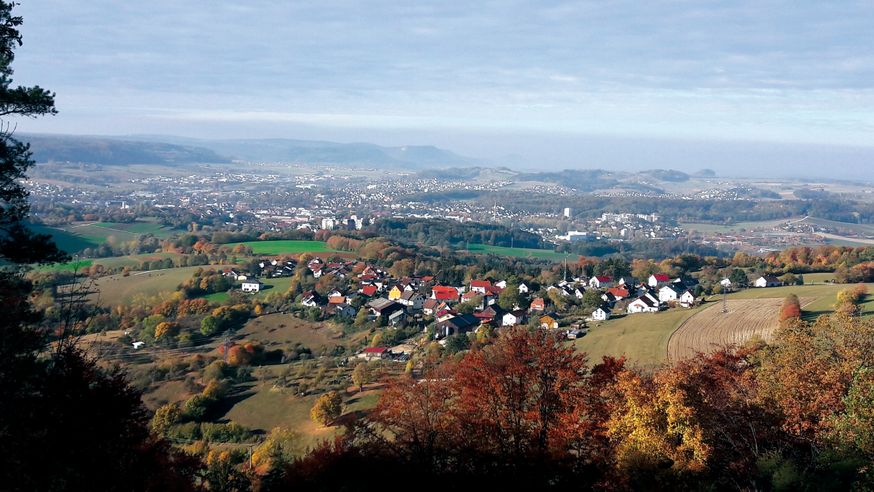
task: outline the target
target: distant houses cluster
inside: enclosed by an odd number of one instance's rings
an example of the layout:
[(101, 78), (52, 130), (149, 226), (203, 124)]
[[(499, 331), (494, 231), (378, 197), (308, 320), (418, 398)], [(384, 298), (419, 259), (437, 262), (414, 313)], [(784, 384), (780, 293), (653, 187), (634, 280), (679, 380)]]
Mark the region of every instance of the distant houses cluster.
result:
[[(564, 325), (568, 338), (582, 337), (584, 320), (575, 322), (553, 305), (549, 298), (572, 297), (582, 300), (591, 308), (590, 321), (604, 321), (619, 313), (630, 315), (658, 312), (670, 308), (690, 308), (700, 302), (698, 280), (687, 276), (675, 277), (657, 272), (642, 280), (629, 276), (615, 278), (605, 275), (567, 279), (545, 286), (492, 278), (474, 279), (464, 285), (442, 285), (431, 276), (410, 276), (396, 278), (380, 268), (356, 260), (327, 262), (317, 257), (308, 261), (306, 267), (315, 278), (331, 275), (349, 281), (341, 283), (347, 288), (338, 288), (324, 295), (312, 290), (303, 293), (297, 300), (301, 306), (320, 309), (323, 317), (338, 317), (348, 319), (366, 315), (366, 319), (387, 327), (414, 326), (432, 330), (434, 339), (441, 341), (454, 335), (465, 334), (487, 327), (497, 330), (518, 325), (538, 326), (543, 329), (558, 330)], [(223, 273), (239, 281), (242, 292), (257, 293), (263, 288), (259, 278), (275, 278), (293, 276), (298, 266), (294, 260), (274, 260), (258, 261), (258, 272), (254, 274), (228, 269)], [(366, 349), (359, 355), (365, 358), (398, 358), (386, 350)], [(752, 284), (756, 287), (772, 287), (782, 285), (778, 278), (763, 275)], [(517, 305), (500, 307), (498, 300), (507, 288), (516, 289), (511, 299), (518, 299)], [(732, 290), (732, 281), (726, 278), (719, 282), (724, 291)], [(596, 306), (592, 306), (591, 299), (597, 299)]]

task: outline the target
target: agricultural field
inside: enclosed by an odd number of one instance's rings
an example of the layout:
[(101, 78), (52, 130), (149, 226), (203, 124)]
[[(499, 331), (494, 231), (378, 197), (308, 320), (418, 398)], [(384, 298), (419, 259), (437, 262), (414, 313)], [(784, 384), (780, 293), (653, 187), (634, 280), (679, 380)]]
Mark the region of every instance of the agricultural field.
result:
[[(672, 335), (689, 320), (697, 317), (700, 312), (712, 309), (721, 315), (721, 296), (712, 296), (707, 304), (691, 309), (677, 308), (657, 313), (645, 313), (619, 316), (604, 322), (593, 324), (587, 335), (573, 342), (575, 348), (588, 354), (590, 362), (595, 363), (604, 355), (625, 356), (631, 364), (646, 367), (650, 367), (666, 362)], [(793, 286), (744, 290), (728, 295), (728, 303), (736, 303), (751, 299), (750, 307), (759, 304), (771, 306), (770, 319), (776, 320), (782, 300), (788, 295), (794, 293), (802, 300), (803, 318), (811, 322), (821, 315), (832, 313), (838, 291), (851, 287), (850, 285), (820, 283), (815, 285)], [(863, 316), (874, 316), (874, 284), (867, 284), (871, 293), (860, 306)], [(702, 340), (699, 344), (708, 346), (725, 342), (717, 338), (712, 340)], [(814, 274), (813, 280), (825, 280), (829, 274)], [(742, 319), (736, 326), (746, 326)]]
[[(801, 298), (807, 298), (809, 302), (803, 303), (803, 315), (806, 320), (812, 321), (821, 315), (831, 313), (835, 304), (837, 293), (853, 286), (846, 284), (818, 284), (816, 285), (790, 286), (767, 288), (754, 288), (746, 289), (730, 294), (727, 299), (766, 299), (770, 298), (783, 299), (790, 294), (794, 294)], [(868, 295), (860, 306), (863, 316), (874, 315), (874, 295)], [(867, 284), (869, 291), (874, 294), (874, 284)]]
[(515, 257), (544, 259), (556, 261), (560, 261), (568, 258), (575, 259), (577, 255), (571, 255), (550, 250), (525, 248), (515, 248), (485, 245), (481, 244), (468, 244), (467, 251), (478, 253), (494, 254), (497, 255)]
[(325, 242), (321, 241), (295, 240), (273, 240), (271, 241), (251, 241), (235, 243), (228, 243), (224, 245), (232, 248), (241, 244), (252, 248), (253, 254), (266, 255), (296, 254), (309, 253), (324, 253), (337, 252), (339, 251), (328, 248)]
[(91, 300), (106, 306), (111, 306), (129, 303), (136, 295), (153, 296), (162, 292), (174, 292), (180, 283), (189, 278), (199, 268), (209, 268), (209, 266), (197, 266), (140, 272), (132, 272), (126, 277), (120, 274), (103, 277), (97, 279), (94, 286), (97, 291), (90, 296)]
[(576, 349), (587, 353), (591, 364), (596, 364), (604, 355), (625, 356), (631, 365), (651, 367), (664, 363), (670, 336), (682, 323), (705, 306), (691, 309), (676, 309), (655, 313), (644, 313), (620, 316), (594, 325), (585, 336), (572, 342)]
[[(715, 303), (691, 316), (671, 335), (668, 345), (668, 360), (676, 361), (692, 357), (698, 352), (710, 352), (722, 346), (735, 345), (739, 346), (754, 338), (769, 341), (780, 324), (778, 318), (782, 300), (778, 298), (764, 298), (760, 299), (733, 299), (726, 302), (727, 313), (723, 312), (722, 303)], [(810, 298), (801, 298), (801, 303), (809, 302)]]

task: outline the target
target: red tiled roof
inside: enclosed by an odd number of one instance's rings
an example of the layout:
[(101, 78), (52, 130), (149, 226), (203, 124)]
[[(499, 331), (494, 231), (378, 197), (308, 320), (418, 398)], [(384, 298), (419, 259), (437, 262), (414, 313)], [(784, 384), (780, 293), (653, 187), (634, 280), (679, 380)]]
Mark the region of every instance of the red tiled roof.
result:
[(666, 281), (670, 281), (670, 276), (666, 274), (654, 274), (655, 279), (660, 282)]
[(361, 288), (361, 290), (363, 294), (369, 296), (373, 296), (377, 291), (377, 287), (373, 285), (367, 285)]
[(491, 282), (490, 282), (486, 280), (472, 280), (470, 284), (472, 288), (475, 287), (486, 288), (491, 287)]
[(364, 353), (375, 353), (380, 354), (388, 350), (384, 347), (368, 347), (363, 350)]

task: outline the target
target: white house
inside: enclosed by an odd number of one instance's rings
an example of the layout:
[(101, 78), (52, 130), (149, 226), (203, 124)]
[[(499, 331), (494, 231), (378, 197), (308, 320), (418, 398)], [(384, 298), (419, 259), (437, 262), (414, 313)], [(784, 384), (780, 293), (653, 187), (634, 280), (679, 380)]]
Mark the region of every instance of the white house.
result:
[(779, 279), (773, 276), (762, 276), (755, 281), (754, 286), (758, 288), (775, 287), (783, 286), (783, 283)]
[(659, 301), (649, 294), (646, 294), (629, 303), (626, 311), (630, 314), (648, 312), (659, 312)]
[(677, 301), (683, 291), (677, 289), (674, 285), (665, 285), (659, 289), (658, 294), (658, 300), (662, 303)]
[(256, 279), (257, 280), (246, 280), (242, 282), (241, 287), (241, 291), (248, 293), (258, 293), (260, 290), (262, 285), (260, 281)]
[(592, 319), (599, 321), (604, 321), (610, 318), (610, 310), (600, 307), (592, 312)]
[(525, 294), (529, 293), (530, 289), (529, 288), (526, 284), (522, 283), (520, 283), (518, 287), (518, 290), (520, 294)]
[(686, 307), (691, 307), (695, 301), (695, 297), (690, 290), (686, 290), (679, 298), (679, 302), (681, 306)]
[(607, 288), (612, 287), (613, 281), (611, 277), (607, 276), (593, 276), (589, 281), (589, 286), (593, 288)]
[(730, 279), (726, 278), (723, 278), (719, 283), (722, 287), (724, 290), (729, 291), (732, 289), (732, 283)]
[(135, 349), (140, 349), (144, 347), (145, 343), (146, 342), (140, 341), (136, 341), (132, 343), (132, 347)]
[(657, 287), (668, 284), (671, 280), (669, 275), (665, 274), (657, 273), (659, 274), (654, 274), (649, 277), (648, 281), (648, 285), (654, 288)]
[(525, 312), (520, 310), (521, 311), (506, 312), (502, 318), (502, 326), (513, 326), (524, 323), (525, 319)]
[(415, 310), (422, 310), (425, 299), (423, 295), (418, 293), (414, 291), (405, 291), (397, 301), (402, 304)]

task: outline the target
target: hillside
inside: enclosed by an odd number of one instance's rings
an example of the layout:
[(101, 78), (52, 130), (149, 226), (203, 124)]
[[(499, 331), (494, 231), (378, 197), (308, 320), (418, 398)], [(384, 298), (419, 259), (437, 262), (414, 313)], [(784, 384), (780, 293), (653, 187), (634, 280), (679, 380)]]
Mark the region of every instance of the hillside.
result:
[(160, 142), (143, 142), (104, 137), (48, 135), (21, 135), (22, 140), (30, 143), (34, 159), (38, 162), (66, 162), (111, 165), (148, 164), (222, 163), (230, 162), (228, 158), (222, 156), (211, 150), (201, 147), (180, 145)]

